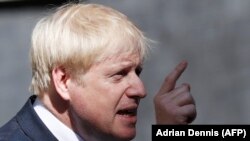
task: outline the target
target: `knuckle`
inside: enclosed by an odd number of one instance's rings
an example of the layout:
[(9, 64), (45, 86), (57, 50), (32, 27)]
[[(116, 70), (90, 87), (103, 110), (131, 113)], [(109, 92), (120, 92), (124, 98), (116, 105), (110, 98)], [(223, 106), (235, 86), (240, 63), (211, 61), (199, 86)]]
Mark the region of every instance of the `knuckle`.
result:
[(182, 86), (186, 91), (190, 91), (191, 88), (189, 84), (187, 83), (183, 83)]
[(185, 116), (180, 116), (177, 118), (177, 122), (180, 124), (187, 124), (188, 122), (187, 121), (187, 117)]

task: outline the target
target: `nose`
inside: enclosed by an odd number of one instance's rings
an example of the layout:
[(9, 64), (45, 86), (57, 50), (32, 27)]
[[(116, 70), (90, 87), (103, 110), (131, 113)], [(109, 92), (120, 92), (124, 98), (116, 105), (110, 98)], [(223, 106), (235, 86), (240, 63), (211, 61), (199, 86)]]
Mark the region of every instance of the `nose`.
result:
[(129, 79), (129, 86), (126, 92), (127, 96), (129, 97), (133, 97), (144, 98), (146, 95), (146, 93), (143, 82), (141, 80), (136, 74), (133, 74)]

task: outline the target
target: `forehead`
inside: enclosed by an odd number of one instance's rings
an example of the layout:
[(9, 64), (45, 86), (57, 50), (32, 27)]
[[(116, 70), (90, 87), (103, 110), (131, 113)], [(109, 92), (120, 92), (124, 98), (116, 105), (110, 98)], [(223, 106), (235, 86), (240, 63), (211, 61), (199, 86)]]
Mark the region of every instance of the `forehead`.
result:
[(94, 64), (94, 66), (102, 64), (113, 66), (114, 65), (119, 65), (123, 66), (132, 65), (139, 66), (137, 65), (142, 65), (142, 63), (143, 63), (141, 58), (139, 54), (140, 53), (132, 53), (134, 54), (128, 53), (122, 53), (124, 54), (119, 54), (110, 56), (103, 59)]

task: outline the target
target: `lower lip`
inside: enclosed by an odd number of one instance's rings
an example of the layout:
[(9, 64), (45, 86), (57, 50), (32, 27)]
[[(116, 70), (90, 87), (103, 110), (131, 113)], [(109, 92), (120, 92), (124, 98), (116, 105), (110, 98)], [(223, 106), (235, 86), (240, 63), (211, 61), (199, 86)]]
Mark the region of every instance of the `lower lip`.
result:
[(135, 115), (122, 115), (118, 114), (119, 118), (127, 122), (134, 123), (136, 123), (137, 119), (137, 116)]

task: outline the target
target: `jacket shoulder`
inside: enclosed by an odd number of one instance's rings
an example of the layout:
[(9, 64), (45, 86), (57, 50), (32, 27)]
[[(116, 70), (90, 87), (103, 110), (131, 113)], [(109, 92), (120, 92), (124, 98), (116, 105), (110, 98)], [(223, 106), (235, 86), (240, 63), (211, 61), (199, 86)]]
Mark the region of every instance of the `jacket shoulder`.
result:
[(12, 119), (3, 126), (0, 129), (0, 141), (31, 141), (25, 134), (22, 130), (20, 126), (19, 126), (17, 122), (16, 117), (15, 117)]

